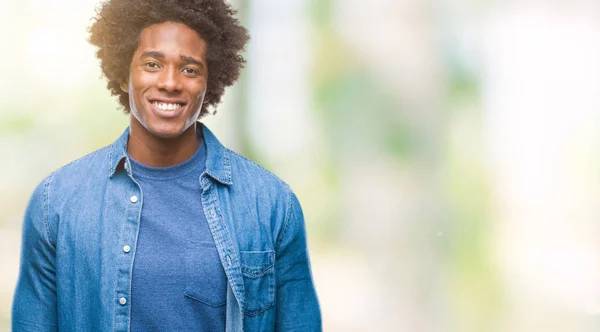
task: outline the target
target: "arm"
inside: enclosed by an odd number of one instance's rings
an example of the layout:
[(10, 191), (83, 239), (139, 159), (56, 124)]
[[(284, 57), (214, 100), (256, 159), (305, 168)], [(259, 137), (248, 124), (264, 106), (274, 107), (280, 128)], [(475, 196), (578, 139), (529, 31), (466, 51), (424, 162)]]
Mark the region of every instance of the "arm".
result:
[(55, 258), (55, 246), (50, 239), (48, 229), (48, 192), (47, 187), (50, 180), (46, 180), (37, 187), (30, 200), (25, 215), (23, 225), (20, 270), (14, 297), (12, 311), (12, 331), (58, 331), (57, 318), (56, 285)]
[(306, 240), (306, 234), (303, 214), (299, 203), (295, 195), (290, 191), (288, 209), (281, 233), (278, 238), (276, 249), (276, 257), (275, 268), (277, 287), (275, 331), (322, 331), (320, 309), (312, 278)]

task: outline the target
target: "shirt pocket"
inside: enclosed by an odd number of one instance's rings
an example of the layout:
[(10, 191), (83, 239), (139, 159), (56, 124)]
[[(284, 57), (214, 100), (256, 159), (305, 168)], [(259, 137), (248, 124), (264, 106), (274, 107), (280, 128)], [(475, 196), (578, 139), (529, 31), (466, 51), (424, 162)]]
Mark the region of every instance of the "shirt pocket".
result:
[(185, 263), (185, 276), (186, 280), (185, 287), (185, 296), (193, 300), (203, 303), (212, 307), (219, 307), (226, 304), (227, 280), (217, 250), (214, 243), (199, 243), (192, 247), (186, 248)]
[(241, 263), (245, 293), (245, 304), (244, 313), (249, 316), (255, 316), (267, 310), (273, 306), (275, 301), (275, 278), (274, 273), (275, 251), (240, 251)]

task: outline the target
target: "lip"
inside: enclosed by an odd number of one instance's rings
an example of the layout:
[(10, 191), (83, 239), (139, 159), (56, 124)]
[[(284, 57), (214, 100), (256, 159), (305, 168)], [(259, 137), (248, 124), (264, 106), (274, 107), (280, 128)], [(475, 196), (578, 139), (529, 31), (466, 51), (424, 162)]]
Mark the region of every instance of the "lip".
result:
[[(180, 100), (168, 99), (147, 99), (146, 101), (149, 106), (152, 110), (155, 115), (161, 118), (167, 118), (165, 119), (175, 118), (181, 115), (185, 110), (187, 105), (188, 104)], [(153, 102), (157, 102), (177, 104), (183, 105), (177, 109), (170, 111), (165, 111), (158, 108), (153, 105)]]

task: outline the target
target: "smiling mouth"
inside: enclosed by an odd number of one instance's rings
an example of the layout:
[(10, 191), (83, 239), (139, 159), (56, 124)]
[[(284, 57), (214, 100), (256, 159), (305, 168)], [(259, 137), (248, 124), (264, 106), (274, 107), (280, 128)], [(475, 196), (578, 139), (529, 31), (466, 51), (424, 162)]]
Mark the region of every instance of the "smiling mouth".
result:
[(152, 102), (152, 105), (158, 109), (162, 111), (174, 111), (182, 107), (183, 105), (184, 104), (174, 103), (168, 103), (158, 102), (154, 101), (156, 102)]

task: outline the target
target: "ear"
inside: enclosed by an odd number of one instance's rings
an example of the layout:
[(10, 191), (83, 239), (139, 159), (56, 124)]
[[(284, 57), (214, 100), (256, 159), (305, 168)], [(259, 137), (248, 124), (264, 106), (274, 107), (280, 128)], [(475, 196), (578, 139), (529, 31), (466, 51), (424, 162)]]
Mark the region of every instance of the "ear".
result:
[(119, 81), (119, 85), (122, 91), (126, 93), (128, 93), (129, 87), (129, 80), (127, 77), (126, 79), (120, 80)]

